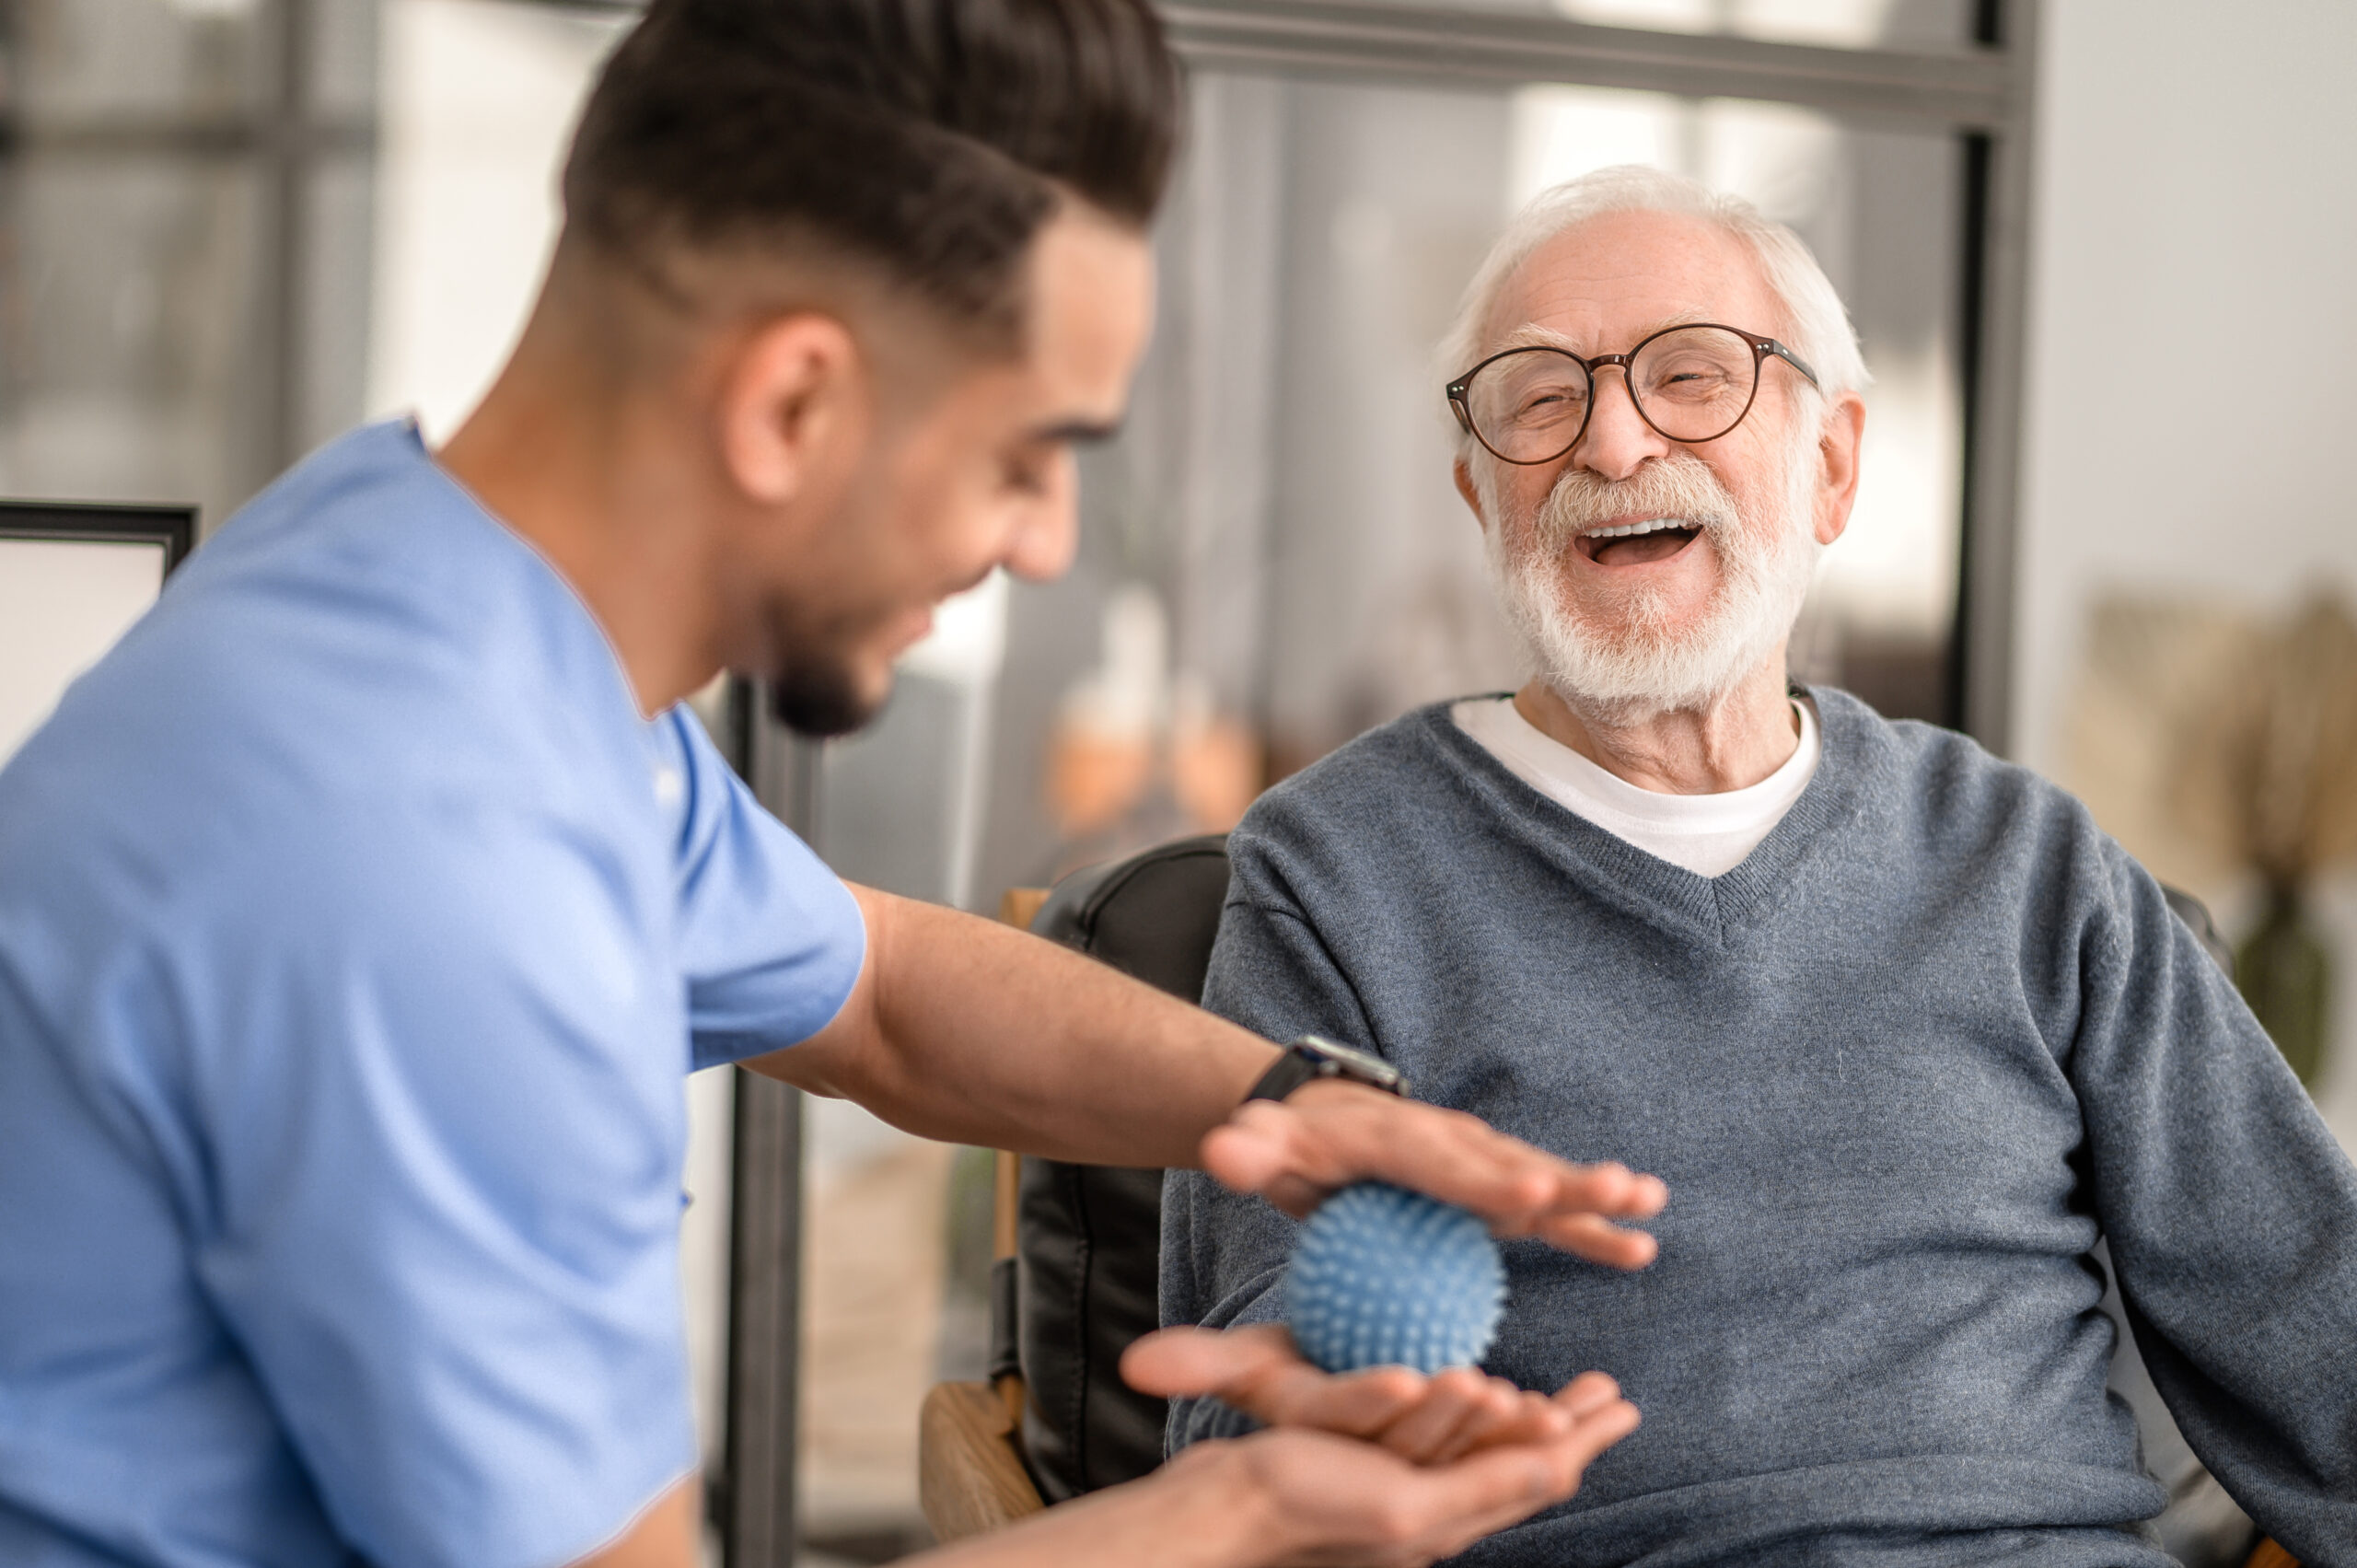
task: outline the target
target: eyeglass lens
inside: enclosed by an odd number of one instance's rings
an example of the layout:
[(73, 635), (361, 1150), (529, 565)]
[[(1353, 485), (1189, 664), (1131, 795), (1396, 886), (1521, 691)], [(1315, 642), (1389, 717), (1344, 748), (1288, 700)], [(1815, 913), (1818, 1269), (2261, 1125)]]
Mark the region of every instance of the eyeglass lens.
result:
[[(1722, 327), (1695, 327), (1666, 332), (1642, 344), (1628, 370), (1629, 389), (1642, 414), (1663, 436), (1680, 442), (1702, 442), (1724, 435), (1741, 421), (1754, 395), (1759, 360), (1749, 341)], [(1465, 405), (1477, 436), (1496, 454), (1513, 462), (1543, 462), (1560, 456), (1576, 442), (1588, 415), (1594, 387), (1579, 360), (1552, 348), (1530, 348), (1486, 364), (1467, 381)]]

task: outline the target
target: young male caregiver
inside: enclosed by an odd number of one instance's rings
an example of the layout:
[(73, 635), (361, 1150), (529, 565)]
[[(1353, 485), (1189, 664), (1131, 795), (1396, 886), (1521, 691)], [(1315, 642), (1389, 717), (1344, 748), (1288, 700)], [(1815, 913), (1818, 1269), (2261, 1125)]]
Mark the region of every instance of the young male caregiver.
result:
[[(691, 1562), (697, 1503), (676, 1263), (686, 1068), (738, 1059), (817, 1093), (852, 1097), (912, 1132), (1084, 1160), (1192, 1165), (1297, 1212), (1351, 1178), (1411, 1182), (1605, 1263), (1638, 1266), (1653, 1244), (1610, 1222), (1657, 1209), (1660, 1184), (1614, 1167), (1573, 1167), (1454, 1115), (1339, 1080), (1238, 1109), (1281, 1059), (1276, 1047), (1049, 945), (958, 913), (845, 887), (749, 798), (676, 703), (725, 668), (769, 678), (789, 724), (830, 734), (871, 714), (933, 604), (1001, 565), (1035, 580), (1062, 571), (1074, 545), (1074, 445), (1114, 425), (1149, 323), (1147, 221), (1165, 180), (1178, 97), (1173, 66), (1141, 0), (658, 0), (600, 78), (564, 173), (565, 232), (523, 342), (480, 410), (438, 455), (406, 424), (361, 430), (314, 456), (230, 521), (0, 777), (0, 1562), (18, 1563), (510, 1568)], [(1636, 1414), (1598, 1375), (1546, 1400), (1469, 1374), (1323, 1379), (1270, 1338), (1152, 1341), (1131, 1369), (1159, 1392), (1218, 1392), (1274, 1427), (962, 1551), (960, 1562), (1178, 1563), (1427, 1560), (1562, 1497)]]

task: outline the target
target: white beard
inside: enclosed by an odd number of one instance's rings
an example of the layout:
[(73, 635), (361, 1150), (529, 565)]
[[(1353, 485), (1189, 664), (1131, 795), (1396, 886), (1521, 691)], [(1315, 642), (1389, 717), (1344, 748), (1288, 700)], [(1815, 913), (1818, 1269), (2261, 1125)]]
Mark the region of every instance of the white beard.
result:
[[(1664, 712), (1701, 710), (1736, 689), (1788, 636), (1810, 586), (1821, 547), (1814, 538), (1815, 434), (1805, 422), (1786, 457), (1782, 525), (1760, 540), (1714, 472), (1691, 453), (1675, 452), (1643, 465), (1631, 480), (1611, 482), (1572, 468), (1511, 540), (1490, 472), (1477, 482), (1490, 526), (1483, 530), (1490, 573), (1498, 598), (1541, 679), (1576, 709), (1604, 710), (1623, 722)], [(1668, 606), (1653, 590), (1627, 589), (1620, 613), (1608, 623), (1565, 608), (1557, 565), (1583, 529), (1631, 513), (1678, 517), (1701, 528), (1689, 549), (1707, 545), (1717, 553), (1723, 579), (1714, 602), (1696, 623), (1678, 632), (1667, 626)]]

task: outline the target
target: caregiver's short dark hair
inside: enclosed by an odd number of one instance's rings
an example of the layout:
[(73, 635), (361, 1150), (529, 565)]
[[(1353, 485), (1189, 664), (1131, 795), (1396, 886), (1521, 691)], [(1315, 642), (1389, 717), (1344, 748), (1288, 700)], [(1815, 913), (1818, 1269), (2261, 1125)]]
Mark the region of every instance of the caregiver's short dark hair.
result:
[(563, 178), (568, 230), (610, 255), (656, 269), (665, 247), (810, 250), (867, 266), (935, 305), (954, 322), (1007, 342), (1020, 324), (1020, 261), (1064, 188), (1111, 216), (1144, 228), (1162, 197), (1175, 148), (1181, 95), (1177, 65), (1144, 0), (656, 0), (605, 65), (586, 108)]

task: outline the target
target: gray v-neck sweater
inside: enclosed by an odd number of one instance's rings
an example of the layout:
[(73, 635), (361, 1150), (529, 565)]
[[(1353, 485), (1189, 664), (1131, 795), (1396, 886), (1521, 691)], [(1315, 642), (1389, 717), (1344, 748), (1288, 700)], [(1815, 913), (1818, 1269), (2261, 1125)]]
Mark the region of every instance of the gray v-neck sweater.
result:
[[(1544, 1391), (1593, 1366), (1618, 1376), (1645, 1423), (1595, 1466), (1572, 1502), (1474, 1547), (1467, 1563), (2166, 1564), (2131, 1528), (2166, 1501), (2141, 1469), (2132, 1418), (2104, 1388), (2113, 1337), (2093, 1247), (2107, 1237), (2141, 1349), (2194, 1449), (2259, 1523), (2311, 1564), (2357, 1563), (2357, 1175), (2262, 1031), (2146, 875), (2065, 794), (1947, 731), (1885, 721), (1842, 692), (1817, 691), (1825, 757), (1808, 790), (1746, 862), (1714, 879), (1661, 862), (1538, 795), (1433, 707), (1371, 733), (1266, 795), (1230, 840), (1234, 876), (1206, 987), (1206, 1005), (1274, 1039), (1312, 1031), (1376, 1049), (1407, 1072), (1418, 1093), (1576, 1160), (1617, 1159), (1667, 1181), (1657, 1262), (1625, 1275), (1527, 1242), (1507, 1245), (1510, 1306), (1488, 1369)], [(1195, 1174), (1174, 1173), (1166, 1191), (1163, 1318), (1224, 1324), (1277, 1318), (1292, 1222)], [(1218, 1406), (1178, 1401), (1174, 1445), (1216, 1431)]]

